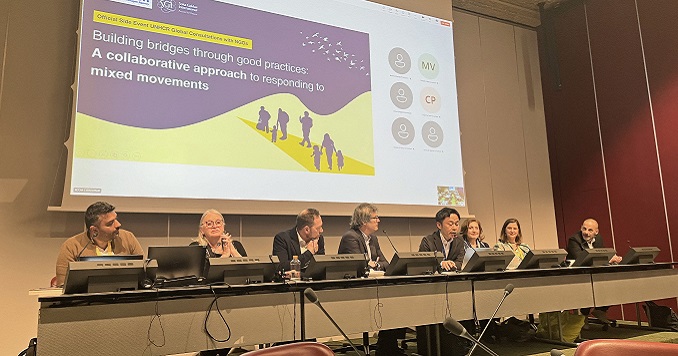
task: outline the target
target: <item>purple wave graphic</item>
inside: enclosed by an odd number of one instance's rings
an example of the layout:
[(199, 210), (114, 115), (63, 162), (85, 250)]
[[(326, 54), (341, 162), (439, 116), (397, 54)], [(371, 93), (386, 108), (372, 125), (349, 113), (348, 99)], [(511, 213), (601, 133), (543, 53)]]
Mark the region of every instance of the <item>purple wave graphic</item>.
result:
[[(176, 11), (165, 13), (154, 3), (154, 9), (147, 9), (101, 0), (85, 0), (83, 23), (77, 111), (108, 121), (130, 126), (159, 129), (185, 126), (205, 120), (256, 100), (276, 93), (292, 93), (311, 110), (319, 114), (333, 113), (361, 94), (370, 91), (369, 34), (209, 0), (190, 1), (197, 10), (194, 15)], [(95, 10), (251, 39), (253, 43), (253, 50), (244, 49), (93, 22), (92, 17)], [(160, 78), (171, 78), (206, 83), (209, 90), (191, 89), (169, 85), (144, 83), (136, 80), (139, 73)], [(208, 77), (193, 72), (196, 65), (245, 74), (246, 80), (216, 76)], [(239, 66), (235, 61), (239, 56), (279, 63), (283, 70), (268, 69), (245, 65)], [(263, 82), (264, 76), (314, 84), (314, 89), (285, 87)], [(127, 59), (142, 56), (146, 59), (172, 60), (173, 69), (155, 67), (130, 63)], [(224, 62), (211, 58), (194, 56), (194, 48), (220, 54), (228, 54), (235, 60)], [(106, 74), (132, 72), (132, 80), (92, 75), (92, 67), (104, 69)], [(190, 55), (170, 53), (166, 50), (149, 49), (149, 41), (157, 45), (187, 48)], [(307, 68), (306, 73), (294, 73), (289, 66)], [(106, 59), (109, 52), (123, 59), (118, 61)], [(259, 75), (259, 82), (250, 81), (250, 72)], [(143, 49), (136, 49), (133, 40), (143, 41)], [(191, 67), (189, 71), (179, 70), (185, 63)], [(324, 85), (324, 91), (317, 90), (316, 83)], [(97, 41), (94, 37), (94, 30), (101, 33)], [(94, 54), (97, 48), (103, 59)], [(295, 116), (302, 113), (289, 113)]]

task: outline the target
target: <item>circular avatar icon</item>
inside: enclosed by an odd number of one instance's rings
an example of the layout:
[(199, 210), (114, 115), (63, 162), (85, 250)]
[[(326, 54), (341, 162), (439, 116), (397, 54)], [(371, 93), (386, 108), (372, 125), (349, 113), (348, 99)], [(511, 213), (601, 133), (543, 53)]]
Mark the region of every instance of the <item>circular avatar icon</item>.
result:
[(439, 147), (442, 143), (444, 138), (443, 133), (441, 126), (437, 123), (433, 121), (428, 121), (423, 125), (422, 130), (422, 137), (425, 143), (429, 146), (433, 148)]
[(435, 113), (439, 111), (441, 106), (441, 102), (439, 93), (435, 89), (431, 87), (427, 87), (422, 90), (420, 95), (420, 99), (422, 107), (427, 111), (431, 113)]
[(390, 90), (390, 97), (395, 106), (401, 109), (406, 109), (410, 107), (412, 103), (413, 97), (412, 92), (408, 85), (404, 83), (400, 82), (395, 82), (392, 86)]
[(408, 53), (403, 49), (399, 47), (394, 47), (389, 53), (388, 60), (391, 67), (396, 73), (400, 74), (404, 74), (408, 72), (411, 68), (411, 59)]
[(419, 56), (419, 68), (420, 72), (425, 78), (430, 79), (435, 79), (438, 75), (440, 71), (438, 62), (435, 57), (430, 54), (426, 53)]
[(412, 123), (407, 119), (403, 117), (400, 117), (393, 121), (392, 126), (392, 134), (394, 138), (399, 144), (403, 145), (407, 145), (413, 142), (415, 135), (414, 127)]

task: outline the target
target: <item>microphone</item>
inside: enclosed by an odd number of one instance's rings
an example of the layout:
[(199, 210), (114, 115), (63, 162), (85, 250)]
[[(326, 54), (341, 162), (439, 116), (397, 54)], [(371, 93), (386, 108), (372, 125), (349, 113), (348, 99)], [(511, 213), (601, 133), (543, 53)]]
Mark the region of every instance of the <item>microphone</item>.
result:
[(457, 321), (451, 317), (447, 317), (443, 323), (444, 328), (451, 333), (455, 335), (466, 339), (470, 341), (479, 346), (488, 353), (493, 356), (499, 356), (489, 348), (471, 336), (463, 326)]
[(557, 349), (552, 349), (550, 352), (550, 356), (564, 356), (565, 354), (565, 353)]
[(304, 290), (304, 294), (309, 301), (319, 307), (330, 321), (332, 322), (335, 327), (349, 343), (353, 349), (358, 355), (362, 355), (340, 327), (323, 307), (320, 302), (316, 293), (312, 288), (307, 288)]
[(312, 288), (307, 288), (304, 290), (304, 294), (309, 301), (314, 304), (319, 305), (320, 303), (316, 293), (315, 292)]
[(87, 244), (82, 248), (78, 254), (75, 259), (75, 261), (80, 261), (81, 256), (86, 248), (93, 242), (91, 237), (90, 239), (89, 237)]
[(397, 255), (398, 253), (398, 252), (391, 240), (385, 229), (381, 231), (386, 235), (387, 239)]
[[(478, 338), (478, 340), (481, 340), (488, 327), (492, 321), (492, 320), (496, 315), (499, 309), (508, 295), (511, 294), (514, 289), (514, 285), (509, 283), (505, 286), (503, 296), (495, 311), (494, 312), (488, 322), (485, 326)], [(479, 342), (478, 344), (474, 344), (470, 350), (467, 355), (469, 356), (472, 355), (473, 351), (475, 350), (476, 346), (480, 344)]]

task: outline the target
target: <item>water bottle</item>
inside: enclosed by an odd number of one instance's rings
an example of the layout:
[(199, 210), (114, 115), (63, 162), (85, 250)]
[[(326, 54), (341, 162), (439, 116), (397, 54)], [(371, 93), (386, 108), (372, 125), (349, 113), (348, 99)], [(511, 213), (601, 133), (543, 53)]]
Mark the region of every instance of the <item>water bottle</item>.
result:
[(300, 280), (301, 268), (301, 263), (297, 255), (294, 255), (292, 261), (290, 261), (291, 280)]

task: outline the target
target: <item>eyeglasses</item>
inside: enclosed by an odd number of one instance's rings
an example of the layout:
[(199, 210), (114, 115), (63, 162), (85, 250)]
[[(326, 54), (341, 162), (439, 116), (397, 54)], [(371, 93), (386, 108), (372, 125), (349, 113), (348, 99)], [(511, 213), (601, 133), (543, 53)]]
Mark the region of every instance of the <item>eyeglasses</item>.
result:
[(377, 215), (373, 217), (371, 217), (371, 220), (379, 220), (380, 219), (378, 215)]
[(208, 220), (209, 221), (204, 221), (202, 225), (208, 227), (208, 228), (217, 227), (223, 226), (224, 222), (223, 220), (218, 220), (214, 221)]

